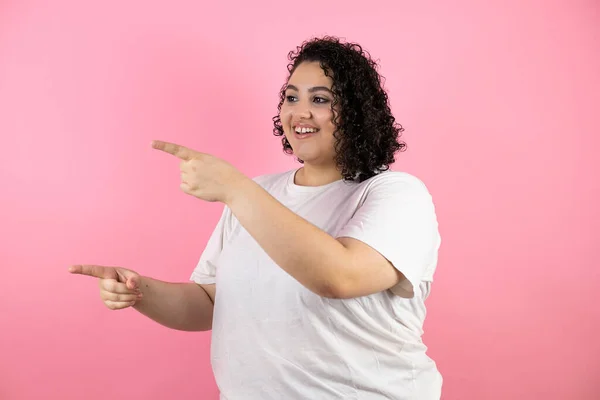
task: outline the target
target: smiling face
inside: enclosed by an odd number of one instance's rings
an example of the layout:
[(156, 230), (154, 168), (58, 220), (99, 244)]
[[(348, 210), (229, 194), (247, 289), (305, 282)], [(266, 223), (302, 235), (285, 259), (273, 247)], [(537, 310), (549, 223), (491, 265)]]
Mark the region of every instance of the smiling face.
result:
[(326, 75), (318, 62), (304, 62), (299, 64), (289, 79), (285, 93), (285, 98), (280, 111), (280, 117), (285, 136), (290, 144), (296, 157), (304, 161), (304, 165), (312, 165), (327, 166), (334, 165), (335, 152), (334, 147), (335, 140), (334, 135), (335, 127), (331, 105), (334, 98), (331, 91), (333, 80)]

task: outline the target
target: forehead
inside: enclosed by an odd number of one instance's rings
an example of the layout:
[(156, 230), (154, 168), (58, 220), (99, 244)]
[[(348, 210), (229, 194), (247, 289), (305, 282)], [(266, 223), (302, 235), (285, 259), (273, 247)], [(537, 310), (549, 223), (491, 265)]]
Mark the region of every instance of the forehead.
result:
[(304, 62), (299, 64), (289, 79), (288, 83), (299, 88), (302, 87), (323, 86), (331, 88), (332, 84), (332, 79), (326, 75), (318, 62)]

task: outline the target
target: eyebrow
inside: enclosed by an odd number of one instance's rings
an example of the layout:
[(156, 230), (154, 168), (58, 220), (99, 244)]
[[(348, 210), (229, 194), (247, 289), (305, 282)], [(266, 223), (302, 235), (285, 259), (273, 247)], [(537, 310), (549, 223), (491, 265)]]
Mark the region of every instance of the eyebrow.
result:
[[(332, 93), (331, 89), (325, 86), (316, 86), (308, 89), (309, 92), (311, 93), (319, 91), (325, 91), (331, 93)], [(288, 85), (285, 90), (289, 89), (297, 91), (299, 91), (297, 87), (293, 85)]]

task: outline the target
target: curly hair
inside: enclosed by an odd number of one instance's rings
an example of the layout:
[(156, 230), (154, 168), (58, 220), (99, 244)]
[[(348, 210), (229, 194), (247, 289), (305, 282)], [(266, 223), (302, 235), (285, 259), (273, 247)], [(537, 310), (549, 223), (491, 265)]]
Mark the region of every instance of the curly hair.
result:
[[(287, 67), (289, 75), (281, 90), (277, 116), (273, 117), (275, 136), (281, 137), (284, 152), (289, 155), (293, 154), (292, 148), (284, 133), (279, 113), (284, 102), (287, 82), (297, 67), (303, 62), (318, 62), (326, 75), (333, 80), (332, 90), (334, 98), (332, 104), (335, 146), (335, 162), (345, 180), (362, 182), (381, 172), (389, 169), (389, 165), (395, 162), (395, 152), (406, 150), (406, 143), (398, 139), (404, 130), (392, 114), (388, 102), (388, 96), (383, 87), (377, 64), (358, 43), (342, 43), (338, 37), (325, 36), (306, 41), (288, 54), (289, 63)], [(339, 103), (339, 114), (335, 109)], [(304, 160), (297, 159), (301, 164)]]

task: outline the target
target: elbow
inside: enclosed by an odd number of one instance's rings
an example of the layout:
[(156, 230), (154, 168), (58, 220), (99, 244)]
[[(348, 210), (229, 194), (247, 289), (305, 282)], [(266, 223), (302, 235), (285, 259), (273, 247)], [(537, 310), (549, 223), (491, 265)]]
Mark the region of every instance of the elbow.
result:
[(317, 279), (313, 286), (314, 288), (313, 292), (320, 296), (320, 297), (332, 299), (348, 299), (356, 297), (358, 285), (358, 277), (351, 273), (350, 262), (342, 262), (340, 265), (334, 268), (321, 268), (322, 274)]
[(334, 299), (348, 299), (354, 297), (351, 290), (350, 286), (345, 281), (341, 280), (336, 280), (334, 281), (327, 281), (317, 285), (313, 291), (318, 295), (325, 298)]

